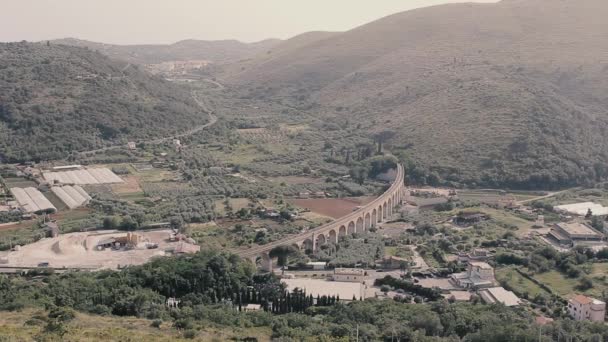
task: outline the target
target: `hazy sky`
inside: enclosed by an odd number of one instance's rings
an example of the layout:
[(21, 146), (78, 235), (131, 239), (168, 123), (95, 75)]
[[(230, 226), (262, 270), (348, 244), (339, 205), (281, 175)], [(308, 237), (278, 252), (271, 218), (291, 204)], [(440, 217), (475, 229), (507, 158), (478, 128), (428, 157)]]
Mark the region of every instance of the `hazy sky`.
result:
[[(0, 41), (34, 41), (68, 37), (73, 37), (102, 42), (120, 44), (149, 43), (169, 43), (189, 38), (206, 40), (235, 39), (248, 42), (271, 38), (287, 38), (311, 30), (344, 31), (387, 15), (414, 8), (454, 2), (467, 2), (463, 0), (0, 0)], [(497, 0), (474, 0), (474, 2), (494, 2)]]

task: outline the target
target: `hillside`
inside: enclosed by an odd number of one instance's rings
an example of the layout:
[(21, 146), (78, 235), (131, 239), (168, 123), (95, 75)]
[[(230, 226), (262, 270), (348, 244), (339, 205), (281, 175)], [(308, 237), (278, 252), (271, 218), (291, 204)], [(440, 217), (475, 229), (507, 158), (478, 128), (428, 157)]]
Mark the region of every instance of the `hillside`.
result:
[(25, 43), (0, 44), (0, 161), (22, 161), (34, 158), (47, 160), (65, 157), (70, 151), (89, 150), (115, 143), (174, 134), (205, 123), (208, 119), (207, 113), (203, 113), (188, 90), (141, 71), (136, 67), (112, 60), (102, 54), (78, 47)]
[(184, 40), (173, 44), (130, 45), (117, 45), (94, 42), (72, 38), (65, 38), (52, 41), (50, 43), (65, 45), (84, 47), (98, 51), (112, 58), (138, 64), (153, 64), (170, 61), (201, 60), (207, 60), (217, 64), (233, 62), (265, 52), (280, 41), (276, 39), (270, 39), (253, 43), (245, 43), (234, 40), (211, 41), (195, 40)]
[(417, 181), (466, 183), (487, 186), (535, 187), (543, 188), (568, 186), (604, 179), (608, 176), (608, 140), (604, 132), (608, 126), (608, 65), (608, 28), (604, 19), (608, 4), (601, 0), (507, 0), (494, 4), (450, 4), (414, 10), (393, 15), (343, 33), (313, 39), (305, 44), (291, 44), (287, 41), (274, 47), (282, 53), (262, 55), (225, 73), (227, 82), (245, 89), (251, 97), (269, 97), (314, 110), (319, 116), (359, 123), (372, 134), (387, 129), (396, 131), (397, 135), (390, 143), (392, 150), (410, 160), (410, 176)]

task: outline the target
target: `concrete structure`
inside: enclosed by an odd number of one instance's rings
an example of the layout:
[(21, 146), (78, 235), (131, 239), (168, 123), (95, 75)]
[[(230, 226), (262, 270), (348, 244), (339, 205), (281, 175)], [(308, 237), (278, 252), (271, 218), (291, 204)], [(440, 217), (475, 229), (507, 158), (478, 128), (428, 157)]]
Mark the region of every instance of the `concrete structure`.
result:
[(494, 286), (496, 282), (494, 275), (494, 269), (488, 264), (484, 262), (472, 261), (468, 263), (468, 268), (466, 272), (452, 274), (450, 281), (456, 286), (463, 288), (486, 288)]
[(606, 303), (602, 301), (589, 297), (582, 295), (576, 295), (569, 300), (567, 309), (569, 314), (573, 319), (578, 321), (587, 320), (591, 321), (602, 322), (605, 320), (606, 310)]
[(554, 210), (559, 213), (583, 216), (587, 215), (588, 211), (591, 210), (593, 216), (603, 216), (608, 215), (608, 208), (602, 205), (591, 202), (582, 202), (580, 203), (569, 204), (556, 206), (555, 205)]
[(332, 277), (333, 281), (348, 282), (363, 282), (365, 279), (365, 270), (361, 269), (351, 268), (336, 268)]
[(54, 172), (55, 171), (64, 171), (77, 170), (82, 169), (82, 165), (66, 165), (64, 166), (56, 166), (52, 168)]
[(258, 246), (247, 250), (234, 250), (233, 252), (254, 262), (261, 259), (263, 269), (270, 271), (272, 268), (272, 261), (268, 254), (270, 250), (278, 246), (285, 245), (292, 245), (300, 249), (316, 251), (321, 245), (331, 242), (337, 242), (339, 237), (360, 232), (364, 232), (373, 227), (387, 220), (392, 216), (394, 208), (402, 203), (405, 197), (404, 170), (403, 166), (398, 165), (396, 177), (391, 186), (388, 190), (375, 200), (348, 214), (334, 221), (300, 234), (273, 242), (262, 246)]
[(494, 287), (490, 288), (484, 289), (478, 292), (481, 298), (484, 302), (488, 304), (501, 303), (506, 306), (515, 306), (520, 305), (521, 301), (513, 292), (507, 290), (502, 287)]
[(327, 263), (325, 262), (309, 262), (305, 265), (309, 268), (313, 270), (324, 270), (326, 266)]
[(478, 248), (469, 253), (458, 253), (457, 260), (461, 263), (468, 263), (472, 261), (486, 261), (491, 255), (489, 251), (485, 249)]
[(11, 188), (10, 190), (13, 195), (24, 212), (29, 213), (34, 213), (38, 214), (43, 213), (53, 213), (57, 211), (56, 207), (38, 190), (32, 187), (26, 188)]
[(555, 224), (549, 232), (548, 236), (561, 244), (571, 246), (582, 243), (596, 243), (602, 241), (605, 236), (583, 223), (575, 222), (561, 222)]

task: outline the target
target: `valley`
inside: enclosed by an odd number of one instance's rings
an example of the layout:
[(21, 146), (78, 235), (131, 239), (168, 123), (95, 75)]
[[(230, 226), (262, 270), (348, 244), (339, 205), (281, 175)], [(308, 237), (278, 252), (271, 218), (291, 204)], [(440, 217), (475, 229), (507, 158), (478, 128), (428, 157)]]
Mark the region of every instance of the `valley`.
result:
[(582, 7), (573, 0), (505, 0), (494, 3), (445, 4), (395, 14), (343, 32), (308, 32), (286, 40), (270, 39), (257, 42), (185, 40), (172, 44), (115, 45), (70, 38), (45, 41), (0, 43), (0, 339), (37, 340), (361, 341), (599, 341), (608, 337), (605, 315), (608, 290), (608, 153), (605, 83), (608, 34), (602, 15), (608, 7), (600, 0), (586, 0)]

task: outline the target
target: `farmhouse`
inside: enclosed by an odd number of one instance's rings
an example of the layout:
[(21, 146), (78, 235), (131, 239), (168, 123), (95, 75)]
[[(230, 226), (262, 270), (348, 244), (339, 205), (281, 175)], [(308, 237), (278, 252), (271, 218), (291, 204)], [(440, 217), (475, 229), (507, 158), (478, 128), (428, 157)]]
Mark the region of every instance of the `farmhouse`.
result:
[(606, 309), (606, 303), (602, 301), (582, 295), (576, 295), (569, 300), (567, 309), (570, 316), (575, 320), (580, 321), (585, 320), (601, 322), (605, 321)]
[(549, 232), (549, 237), (555, 240), (560, 244), (572, 246), (580, 243), (599, 242), (604, 238), (604, 236), (590, 227), (583, 223), (575, 222), (561, 222), (555, 224)]
[(468, 263), (468, 268), (466, 272), (452, 274), (450, 281), (456, 286), (463, 288), (486, 288), (494, 286), (496, 282), (494, 275), (494, 269), (488, 264), (484, 262), (472, 261)]

